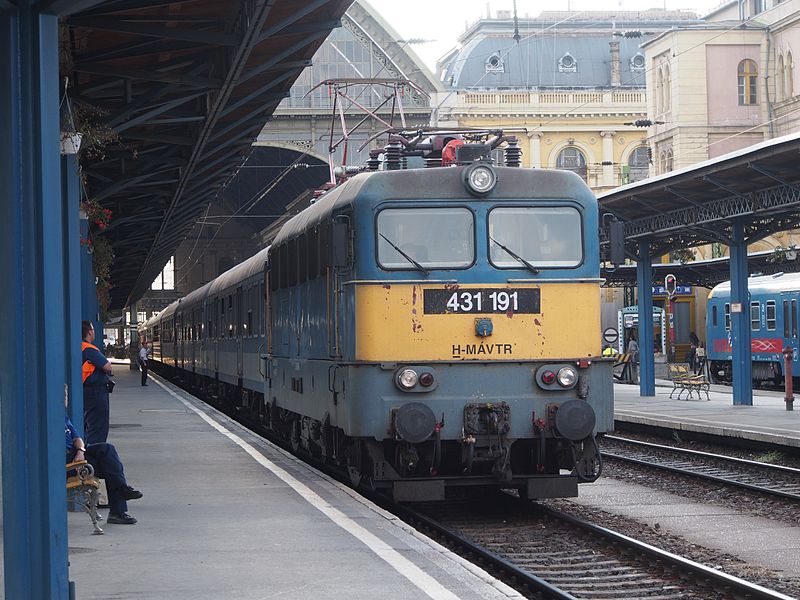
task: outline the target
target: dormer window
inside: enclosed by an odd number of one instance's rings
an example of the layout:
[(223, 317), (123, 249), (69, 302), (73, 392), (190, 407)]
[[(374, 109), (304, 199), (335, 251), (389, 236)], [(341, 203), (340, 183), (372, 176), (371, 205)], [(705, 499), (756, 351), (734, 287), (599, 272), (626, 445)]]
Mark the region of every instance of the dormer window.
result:
[(645, 59), (644, 54), (638, 53), (630, 58), (630, 70), (633, 72), (644, 72), (645, 68)]
[(489, 56), (485, 63), (485, 69), (486, 73), (501, 73), (505, 72), (503, 59), (501, 57), (497, 52)]
[(577, 63), (574, 57), (571, 54), (567, 53), (559, 59), (558, 64), (559, 72), (577, 72)]

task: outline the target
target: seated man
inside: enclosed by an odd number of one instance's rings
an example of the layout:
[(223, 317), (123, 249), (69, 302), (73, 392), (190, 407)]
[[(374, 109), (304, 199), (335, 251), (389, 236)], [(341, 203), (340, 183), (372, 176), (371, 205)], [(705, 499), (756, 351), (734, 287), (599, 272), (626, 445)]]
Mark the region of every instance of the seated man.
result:
[(127, 500), (139, 499), (143, 496), (142, 492), (136, 490), (127, 484), (125, 477), (122, 463), (114, 445), (107, 443), (99, 443), (86, 445), (75, 429), (68, 417), (65, 417), (66, 455), (67, 463), (85, 460), (92, 465), (96, 476), (105, 480), (109, 498), (109, 506), (110, 512), (106, 522), (114, 524), (135, 524), (138, 520), (127, 513)]

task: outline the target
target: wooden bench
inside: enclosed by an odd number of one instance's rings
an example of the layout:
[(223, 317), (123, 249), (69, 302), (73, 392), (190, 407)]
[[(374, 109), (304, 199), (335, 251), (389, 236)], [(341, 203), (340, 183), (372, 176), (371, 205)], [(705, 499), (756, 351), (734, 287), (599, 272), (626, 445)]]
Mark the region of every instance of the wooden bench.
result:
[(85, 461), (77, 461), (66, 464), (67, 480), (67, 502), (80, 507), (90, 515), (94, 529), (93, 534), (100, 535), (104, 533), (98, 524), (100, 518), (97, 511), (100, 482), (94, 475), (94, 471), (91, 465)]
[(670, 363), (668, 366), (669, 377), (673, 384), (673, 388), (669, 395), (671, 399), (676, 390), (678, 392), (677, 399), (681, 399), (681, 396), (685, 390), (687, 394), (686, 400), (690, 398), (694, 392), (697, 392), (698, 400), (701, 399), (700, 393), (704, 392), (709, 401), (709, 394), (710, 382), (706, 379), (704, 375), (698, 375), (691, 373), (687, 365)]

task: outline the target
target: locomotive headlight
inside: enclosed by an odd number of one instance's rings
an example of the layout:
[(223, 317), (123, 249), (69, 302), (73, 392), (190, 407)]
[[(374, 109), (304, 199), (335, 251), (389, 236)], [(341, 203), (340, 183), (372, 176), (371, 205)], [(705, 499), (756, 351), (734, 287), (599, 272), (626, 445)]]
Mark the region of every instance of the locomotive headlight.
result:
[(400, 387), (404, 389), (411, 389), (417, 384), (418, 380), (418, 375), (415, 370), (409, 369), (404, 369), (398, 373), (397, 378), (397, 382)]
[(483, 163), (474, 163), (465, 169), (463, 177), (467, 188), (473, 195), (482, 196), (486, 195), (493, 190), (497, 182), (497, 174), (491, 166)]
[(565, 388), (571, 387), (576, 383), (577, 379), (577, 371), (571, 366), (561, 368), (558, 372), (557, 377), (559, 385)]

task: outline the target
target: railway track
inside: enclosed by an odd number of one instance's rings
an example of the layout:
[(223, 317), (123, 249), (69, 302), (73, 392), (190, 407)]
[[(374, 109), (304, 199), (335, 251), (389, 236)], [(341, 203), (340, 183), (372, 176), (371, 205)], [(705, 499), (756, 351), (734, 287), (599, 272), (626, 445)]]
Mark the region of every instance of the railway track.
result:
[(735, 577), (602, 527), (546, 507), (525, 503), (507, 495), (476, 504), (453, 503), (421, 506), (393, 506), (392, 510), (416, 526), (432, 532), (473, 561), (477, 557), (488, 570), (501, 573), (504, 580), (532, 598), (561, 599), (619, 600), (629, 598), (646, 598), (655, 600), (690, 599), (715, 600), (742, 598), (757, 600), (787, 600), (791, 597)]
[(651, 443), (606, 434), (603, 439), (602, 456), (635, 464), (720, 483), (794, 501), (800, 501), (800, 469), (704, 452)]

